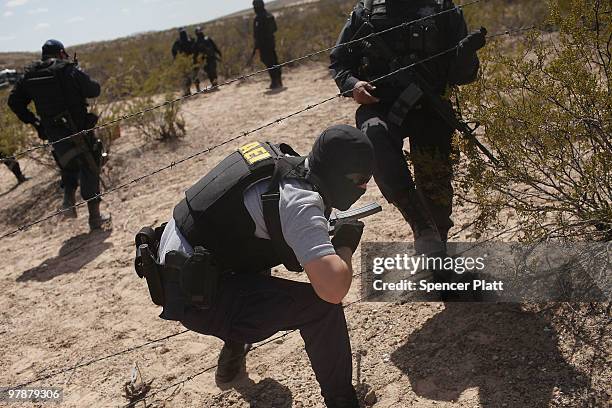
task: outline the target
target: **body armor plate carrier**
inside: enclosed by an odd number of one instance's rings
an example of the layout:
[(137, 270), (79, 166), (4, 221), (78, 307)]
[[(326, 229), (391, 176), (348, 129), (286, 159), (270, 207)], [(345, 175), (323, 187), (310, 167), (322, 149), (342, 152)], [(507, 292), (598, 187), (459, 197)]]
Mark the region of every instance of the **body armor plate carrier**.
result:
[[(186, 197), (175, 207), (173, 215), (178, 228), (193, 247), (200, 246), (212, 251), (222, 268), (238, 273), (262, 271), (283, 263), (291, 271), (302, 271), (295, 255), (283, 239), (278, 211), (278, 184), (283, 177), (305, 178), (304, 158), (299, 156), (292, 148), (285, 144), (277, 145), (255, 142), (242, 147), (227, 157), (186, 192)], [(255, 225), (244, 205), (243, 193), (251, 186), (264, 179), (271, 179), (270, 188), (262, 197), (266, 224), (271, 240), (255, 238)]]

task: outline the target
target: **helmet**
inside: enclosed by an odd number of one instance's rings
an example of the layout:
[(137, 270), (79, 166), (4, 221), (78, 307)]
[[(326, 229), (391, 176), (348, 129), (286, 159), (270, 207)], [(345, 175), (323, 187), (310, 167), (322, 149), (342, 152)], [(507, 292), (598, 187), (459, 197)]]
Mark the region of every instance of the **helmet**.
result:
[(365, 192), (362, 185), (368, 182), (372, 176), (374, 169), (374, 150), (371, 143), (364, 133), (353, 127), (345, 125), (338, 125), (325, 130), (315, 142), (308, 158), (309, 173), (307, 177), (323, 196), (326, 205), (344, 211), (350, 208)]
[(65, 51), (65, 47), (60, 41), (53, 39), (49, 39), (43, 44), (42, 49), (42, 59), (54, 57), (60, 55), (61, 51)]

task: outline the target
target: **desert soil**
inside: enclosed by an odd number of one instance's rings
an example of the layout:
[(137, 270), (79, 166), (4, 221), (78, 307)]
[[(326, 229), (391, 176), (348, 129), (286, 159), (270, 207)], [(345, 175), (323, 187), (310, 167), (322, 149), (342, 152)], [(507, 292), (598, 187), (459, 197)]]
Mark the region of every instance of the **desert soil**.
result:
[[(133, 268), (133, 236), (142, 226), (159, 224), (169, 219), (174, 206), (182, 197), (184, 190), (239, 145), (258, 139), (290, 143), (298, 152), (307, 153), (314, 139), (326, 127), (340, 123), (353, 124), (354, 101), (337, 99), (183, 163), (105, 197), (103, 207), (113, 213), (113, 231), (92, 233), (88, 232), (86, 208), (80, 207), (78, 219), (66, 220), (56, 217), (0, 242), (0, 360), (0, 386), (12, 386), (184, 330), (179, 324), (158, 319), (160, 309), (150, 302), (145, 282), (137, 278)], [(610, 377), (588, 373), (589, 355), (579, 355), (543, 314), (520, 305), (417, 303), (412, 304), (358, 303), (346, 309), (355, 363), (354, 377), (368, 404), (378, 407), (524, 407), (599, 406), (609, 393)], [(171, 145), (145, 140), (125, 123), (119, 140), (113, 146), (108, 186), (118, 185), (335, 94), (337, 90), (323, 65), (309, 64), (286, 72), (287, 90), (275, 94), (265, 93), (266, 77), (228, 86), (216, 92), (188, 99), (181, 108), (187, 124), (187, 136)], [(321, 396), (298, 332), (250, 352), (247, 363), (248, 375), (222, 389), (215, 384), (213, 369), (146, 401), (156, 407), (323, 407)], [(122, 391), (135, 363), (154, 390), (166, 387), (214, 365), (222, 342), (217, 339), (190, 332), (32, 384), (64, 388), (64, 407), (115, 407), (127, 403)], [(61, 201), (58, 172), (27, 159), (20, 160), (30, 181), (14, 188), (14, 178), (6, 169), (0, 170), (0, 232), (4, 233), (59, 209)], [(364, 241), (410, 241), (410, 231), (398, 212), (384, 201), (374, 182), (362, 202), (378, 201), (385, 210), (368, 220)], [(469, 221), (469, 214), (458, 207), (455, 214), (456, 230)], [(347, 302), (359, 298), (359, 278), (355, 281)], [(302, 276), (277, 269), (274, 275), (303, 280)], [(599, 390), (598, 402), (586, 402), (593, 389)], [(452, 238), (465, 241), (471, 238), (469, 229)], [(354, 272), (359, 273), (357, 257)]]

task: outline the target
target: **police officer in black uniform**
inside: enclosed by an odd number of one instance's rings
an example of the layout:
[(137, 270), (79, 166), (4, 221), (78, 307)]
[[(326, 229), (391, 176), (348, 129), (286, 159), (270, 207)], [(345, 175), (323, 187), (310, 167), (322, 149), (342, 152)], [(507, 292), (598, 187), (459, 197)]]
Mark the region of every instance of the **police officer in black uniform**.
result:
[[(347, 327), (341, 302), (350, 288), (352, 277), (351, 259), (360, 241), (364, 225), (360, 222), (341, 224), (330, 241), (328, 219), (332, 208), (346, 210), (364, 194), (374, 166), (373, 147), (363, 133), (353, 127), (340, 125), (326, 130), (316, 141), (308, 157), (300, 157), (289, 146), (255, 142), (243, 146), (226, 158), (185, 193), (185, 198), (175, 207), (172, 219), (156, 232), (145, 228), (147, 239), (137, 238), (137, 243), (148, 242), (153, 250), (142, 247), (135, 265), (142, 265), (154, 255), (158, 265), (138, 272), (146, 277), (153, 302), (164, 307), (161, 318), (178, 321), (191, 330), (223, 339), (225, 343), (219, 357), (216, 378), (218, 382), (232, 381), (243, 366), (251, 343), (262, 341), (283, 330), (299, 329), (326, 405), (335, 408), (359, 408), (352, 382), (352, 359)], [(270, 269), (282, 264), (292, 271), (306, 271), (310, 284), (270, 276)]]
[[(421, 19), (415, 23), (360, 42), (354, 45), (336, 48), (331, 55), (331, 69), (338, 87), (361, 105), (356, 114), (357, 126), (365, 132), (374, 145), (377, 161), (374, 178), (386, 199), (398, 208), (411, 227), (417, 244), (436, 251), (443, 248), (453, 223), (451, 219), (453, 191), (451, 183), (453, 175), (451, 159), (453, 126), (446, 122), (440, 112), (454, 114), (450, 103), (443, 98), (450, 86), (466, 84), (476, 80), (480, 62), (475, 51), (484, 45), (486, 30), (482, 29), (469, 35), (461, 9), (454, 7), (452, 0), (366, 0), (358, 3), (341, 33), (337, 43), (342, 43), (393, 27), (404, 22)], [(398, 69), (459, 45), (457, 49), (375, 84), (367, 82)], [(410, 159), (414, 168), (414, 175), (410, 170), (403, 152), (403, 141), (409, 137)], [(429, 18), (424, 18), (444, 11), (448, 12)]]
[[(194, 56), (194, 41), (188, 34), (184, 27), (178, 28), (179, 37), (173, 44), (171, 51), (174, 60), (180, 54), (186, 56)], [(195, 57), (194, 62), (191, 72), (187, 73), (183, 82), (184, 90), (184, 95), (186, 96), (191, 94), (191, 83), (197, 81), (198, 86), (199, 88), (199, 82), (197, 79), (198, 68), (195, 64)]]
[[(254, 20), (254, 45), (253, 56), (257, 50), (259, 50), (261, 62), (268, 68), (271, 68), (279, 63), (275, 48), (275, 34), (277, 30), (277, 26), (274, 16), (265, 10), (264, 0), (253, 0), (253, 5), (256, 16)], [(283, 87), (281, 67), (276, 68), (268, 71), (271, 79), (270, 89), (277, 89)]]
[[(76, 62), (71, 62), (61, 42), (51, 39), (42, 46), (42, 59), (26, 67), (24, 77), (17, 82), (8, 99), (8, 105), (23, 123), (34, 125), (41, 138), (54, 142), (83, 130), (89, 129), (95, 126), (98, 120), (97, 116), (87, 111), (87, 98), (94, 98), (100, 96), (100, 85), (80, 69)], [(63, 208), (67, 210), (64, 214), (69, 217), (76, 217), (75, 198), (76, 190), (80, 183), (81, 196), (86, 201), (100, 194), (100, 172), (103, 150), (101, 142), (95, 137), (94, 132), (88, 132), (53, 145), (53, 154), (61, 170), (61, 175), (64, 192)], [(110, 216), (100, 213), (100, 198), (88, 202), (89, 218), (89, 225), (92, 230), (100, 229), (110, 220)], [(38, 117), (27, 107), (33, 101)]]
[[(211, 82), (212, 86), (218, 86), (217, 62), (221, 60), (222, 54), (212, 38), (205, 36), (200, 26), (195, 28), (196, 39), (194, 45), (194, 63), (197, 64), (200, 59), (204, 64), (203, 69), (207, 76)], [(197, 91), (200, 92), (200, 84), (199, 77), (196, 75), (195, 83)]]
[(0, 159), (4, 159), (3, 162), (7, 167), (15, 176), (17, 180), (18, 184), (22, 184), (29, 179), (22, 173), (21, 168), (19, 162), (15, 159), (9, 159), (10, 156), (3, 154), (0, 150)]

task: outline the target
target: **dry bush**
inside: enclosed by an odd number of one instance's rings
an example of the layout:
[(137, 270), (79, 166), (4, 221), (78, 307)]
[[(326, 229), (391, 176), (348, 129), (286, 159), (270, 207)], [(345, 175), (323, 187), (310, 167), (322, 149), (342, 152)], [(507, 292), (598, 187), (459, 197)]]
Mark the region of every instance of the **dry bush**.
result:
[(20, 150), (30, 142), (32, 142), (30, 129), (22, 123), (12, 112), (7, 105), (8, 94), (8, 90), (2, 90), (0, 93), (0, 153), (7, 155), (11, 155)]
[(493, 148), (501, 163), (497, 168), (487, 165), (473, 150), (465, 149), (470, 160), (466, 176), (460, 182), (463, 202), (469, 201), (479, 209), (478, 225), (482, 231), (498, 227), (509, 212), (517, 217), (522, 238), (528, 240), (559, 238), (608, 240), (612, 239), (612, 112), (611, 63), (612, 16), (602, 1), (556, 1), (550, 1), (550, 14), (547, 24), (557, 29), (559, 33), (543, 35), (539, 32), (533, 32), (521, 39), (510, 43), (494, 42), (484, 50), (482, 76), (478, 82), (461, 90), (461, 95), (471, 116), (485, 128), (485, 142)]

